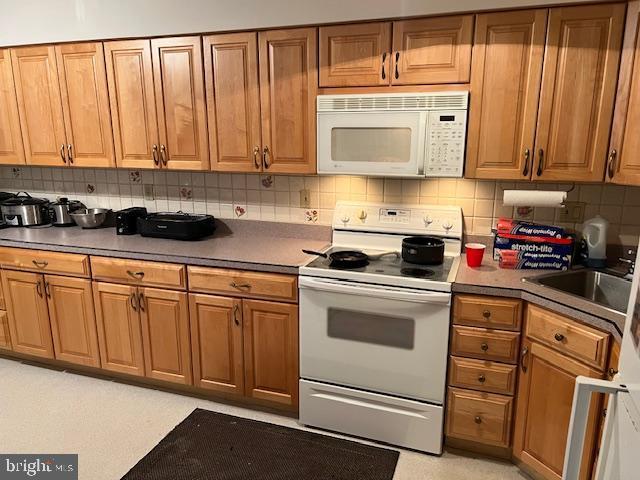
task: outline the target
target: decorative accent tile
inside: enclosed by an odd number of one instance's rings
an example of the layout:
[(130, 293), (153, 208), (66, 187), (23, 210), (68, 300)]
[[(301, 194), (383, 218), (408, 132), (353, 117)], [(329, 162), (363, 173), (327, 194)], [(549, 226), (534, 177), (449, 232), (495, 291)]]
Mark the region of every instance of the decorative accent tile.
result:
[(142, 179), (140, 171), (130, 171), (129, 174), (129, 181), (132, 183), (141, 183)]
[(247, 209), (246, 205), (234, 205), (234, 212), (235, 216), (239, 218), (245, 216), (247, 213)]
[(191, 200), (193, 197), (193, 192), (191, 188), (185, 186), (180, 188), (180, 196), (181, 200)]
[(268, 189), (272, 187), (274, 182), (273, 177), (272, 175), (268, 175), (263, 177), (262, 176), (261, 183), (263, 187), (264, 188)]

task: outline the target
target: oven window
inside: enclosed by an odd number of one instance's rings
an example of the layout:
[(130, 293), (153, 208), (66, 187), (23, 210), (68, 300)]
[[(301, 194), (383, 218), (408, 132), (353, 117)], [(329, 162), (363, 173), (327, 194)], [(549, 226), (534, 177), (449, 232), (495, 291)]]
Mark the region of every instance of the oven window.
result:
[(412, 350), (414, 347), (415, 325), (414, 319), (410, 318), (346, 310), (333, 308), (328, 308), (328, 337), (334, 338)]
[(338, 127), (331, 130), (331, 159), (335, 162), (367, 162), (390, 163), (409, 163), (411, 159), (411, 138), (412, 132), (411, 128), (381, 127), (372, 128), (364, 127)]

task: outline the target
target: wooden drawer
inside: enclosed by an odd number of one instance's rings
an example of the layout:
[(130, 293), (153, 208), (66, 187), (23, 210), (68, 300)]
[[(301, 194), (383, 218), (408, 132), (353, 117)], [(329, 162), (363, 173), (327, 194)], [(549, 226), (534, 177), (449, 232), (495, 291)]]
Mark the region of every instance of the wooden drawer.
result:
[(609, 334), (570, 319), (561, 315), (532, 304), (527, 304), (525, 334), (531, 339), (539, 342), (604, 371), (606, 366), (610, 338)]
[(476, 326), (490, 328), (512, 330), (520, 331), (522, 312), (522, 300), (494, 297), (461, 294), (454, 296), (453, 315), (453, 323), (459, 325)]
[(72, 276), (89, 277), (90, 273), (89, 262), (89, 256), (81, 254), (75, 254), (36, 250), (13, 248), (0, 248), (0, 265), (6, 268), (39, 272), (53, 274), (62, 274)]
[(449, 364), (449, 383), (453, 386), (477, 390), (508, 395), (513, 395), (515, 391), (515, 387), (517, 372), (517, 366), (482, 360), (464, 358), (451, 356)]
[(238, 296), (271, 299), (293, 302), (297, 302), (297, 277), (291, 275), (255, 272), (238, 270), (203, 267), (188, 266), (189, 278), (189, 288), (191, 292), (216, 293)]
[(510, 443), (513, 401), (512, 397), (449, 387), (447, 399), (446, 432), (447, 436), (474, 441), (490, 445), (508, 447)]
[(183, 265), (156, 262), (100, 257), (91, 257), (92, 278), (109, 282), (139, 285), (164, 287), (182, 290), (186, 290), (186, 271)]
[(451, 355), (475, 358), (486, 360), (493, 360), (502, 362), (515, 364), (517, 360), (519, 341), (519, 333), (504, 331), (462, 326), (454, 326), (452, 332)]
[(11, 350), (11, 344), (9, 328), (7, 312), (3, 310), (0, 310), (0, 349), (4, 349)]

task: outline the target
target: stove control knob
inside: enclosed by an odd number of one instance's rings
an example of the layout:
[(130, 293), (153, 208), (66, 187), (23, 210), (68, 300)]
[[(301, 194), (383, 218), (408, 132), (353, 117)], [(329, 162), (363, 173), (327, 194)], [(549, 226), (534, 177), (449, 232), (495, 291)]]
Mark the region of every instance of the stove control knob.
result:
[(444, 229), (447, 233), (453, 228), (453, 224), (451, 222), (447, 221), (442, 225)]
[(348, 215), (344, 215), (341, 220), (345, 226), (346, 225), (348, 225), (346, 224), (350, 221), (350, 217)]
[(427, 216), (423, 217), (423, 220), (425, 227), (429, 227), (433, 222), (433, 220), (430, 216)]
[(366, 219), (367, 217), (367, 213), (364, 209), (360, 211), (358, 215), (358, 219), (362, 221), (363, 223)]

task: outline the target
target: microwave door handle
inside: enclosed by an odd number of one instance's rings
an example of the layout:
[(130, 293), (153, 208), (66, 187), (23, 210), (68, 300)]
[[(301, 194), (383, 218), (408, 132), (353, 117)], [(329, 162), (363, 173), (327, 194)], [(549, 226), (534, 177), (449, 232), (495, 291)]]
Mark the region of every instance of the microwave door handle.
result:
[(439, 304), (446, 305), (450, 304), (451, 295), (448, 293), (424, 291), (426, 292), (406, 291), (398, 289), (391, 289), (379, 286), (367, 285), (354, 285), (344, 282), (336, 282), (306, 277), (299, 277), (299, 284), (300, 288), (307, 288), (312, 290), (336, 293), (353, 294), (364, 296), (419, 303)]

